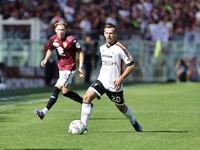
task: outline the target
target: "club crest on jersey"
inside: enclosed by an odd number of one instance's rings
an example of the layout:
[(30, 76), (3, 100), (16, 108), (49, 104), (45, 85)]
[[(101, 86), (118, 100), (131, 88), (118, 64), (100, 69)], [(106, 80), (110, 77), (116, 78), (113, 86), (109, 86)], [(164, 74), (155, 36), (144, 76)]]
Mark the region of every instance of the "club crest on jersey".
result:
[(67, 46), (67, 42), (63, 42), (63, 47), (66, 48)]
[(53, 46), (58, 47), (59, 45), (59, 43), (55, 41), (53, 42)]

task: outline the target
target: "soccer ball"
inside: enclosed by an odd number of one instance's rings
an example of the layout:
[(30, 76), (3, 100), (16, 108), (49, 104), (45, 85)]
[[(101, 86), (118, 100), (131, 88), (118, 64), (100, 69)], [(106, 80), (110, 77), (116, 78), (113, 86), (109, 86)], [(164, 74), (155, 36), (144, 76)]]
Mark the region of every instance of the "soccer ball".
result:
[(72, 134), (83, 134), (84, 132), (85, 127), (84, 123), (80, 120), (75, 120), (71, 122), (69, 126), (69, 132)]

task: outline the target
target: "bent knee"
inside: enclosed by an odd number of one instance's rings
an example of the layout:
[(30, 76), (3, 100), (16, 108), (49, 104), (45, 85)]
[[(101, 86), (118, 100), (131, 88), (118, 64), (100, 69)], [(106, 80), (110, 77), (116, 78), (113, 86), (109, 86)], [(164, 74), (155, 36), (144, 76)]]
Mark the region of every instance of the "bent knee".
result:
[(83, 97), (83, 101), (89, 104), (93, 101), (92, 100), (98, 97), (98, 95), (94, 92), (90, 90), (88, 90)]
[(128, 110), (126, 110), (126, 105), (116, 105), (116, 106), (120, 112), (124, 113)]
[(91, 97), (92, 96), (88, 96), (90, 95), (86, 93), (83, 97), (83, 101), (89, 104), (90, 104), (92, 100)]

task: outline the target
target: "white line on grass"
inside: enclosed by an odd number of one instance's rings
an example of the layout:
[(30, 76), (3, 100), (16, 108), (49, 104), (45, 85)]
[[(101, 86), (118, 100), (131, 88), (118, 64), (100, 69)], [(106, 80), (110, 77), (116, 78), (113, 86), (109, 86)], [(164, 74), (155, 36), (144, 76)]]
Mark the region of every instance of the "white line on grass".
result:
[[(27, 105), (36, 103), (40, 103), (47, 102), (47, 99), (41, 99), (39, 100), (34, 100), (27, 102), (19, 102), (7, 105), (0, 106), (0, 108), (3, 108), (12, 106), (23, 105)], [(132, 111), (133, 113), (135, 112), (139, 113), (137, 112), (142, 113), (161, 113), (159, 112), (166, 113), (184, 113), (182, 112), (187, 113), (200, 113), (200, 111)], [(120, 112), (117, 110), (93, 110), (93, 112)], [(67, 112), (72, 111), (70, 112), (75, 111), (79, 111), (77, 112), (81, 111), (80, 109), (78, 110), (72, 109), (74, 110), (68, 109), (69, 110), (64, 109), (61, 109), (57, 110), (51, 110), (54, 111), (69, 111)]]
[(14, 99), (18, 99), (22, 97), (20, 96), (11, 96), (7, 97), (4, 97), (0, 98), (0, 102), (2, 99), (2, 101)]
[[(7, 105), (0, 106), (0, 108), (3, 108), (12, 106), (23, 105), (27, 105), (36, 103), (40, 103), (47, 102), (47, 99), (41, 99), (39, 100), (34, 100), (26, 102), (19, 102)], [(131, 111), (133, 112), (148, 113), (161, 113), (159, 112), (168, 113), (184, 113), (182, 112), (189, 113), (200, 113), (200, 111)], [(92, 111), (99, 112), (120, 112), (117, 110), (94, 110)], [(79, 111), (81, 110), (77, 110), (73, 109), (74, 110), (68, 109), (69, 110), (64, 109), (60, 109), (58, 110), (51, 110), (54, 111)], [(10, 99), (14, 99), (13, 97), (17, 98), (21, 98), (21, 96), (15, 96), (8, 98)], [(2, 99), (2, 98), (0, 99), (1, 101)]]
[[(184, 113), (182, 112), (187, 113), (200, 113), (200, 111), (132, 111), (134, 114), (134, 112), (139, 113), (161, 113), (159, 112), (166, 113)], [(61, 109), (57, 110), (55, 109), (50, 111), (58, 111), (73, 112), (78, 111), (78, 112), (82, 110), (68, 109)], [(119, 110), (91, 110), (94, 112), (119, 112)]]
[(39, 99), (41, 100), (37, 100), (26, 102), (19, 102), (7, 105), (0, 106), (0, 108), (2, 108), (12, 106), (22, 105), (31, 104), (38, 103), (47, 102), (48, 99)]

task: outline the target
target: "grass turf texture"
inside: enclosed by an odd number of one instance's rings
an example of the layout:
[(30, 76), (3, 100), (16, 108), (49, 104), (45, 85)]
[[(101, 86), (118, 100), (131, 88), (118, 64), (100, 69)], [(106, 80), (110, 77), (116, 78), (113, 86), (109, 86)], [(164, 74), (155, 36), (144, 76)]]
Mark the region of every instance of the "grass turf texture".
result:
[[(124, 91), (126, 104), (130, 107), (134, 115), (143, 128), (144, 132), (140, 133), (136, 132), (135, 131), (127, 119), (120, 113), (112, 102), (104, 95), (100, 101), (96, 100), (93, 101), (94, 105), (88, 124), (88, 133), (81, 135), (73, 135), (68, 132), (68, 127), (71, 121), (76, 119), (80, 119), (81, 111), (81, 105), (67, 98), (63, 97), (61, 93), (60, 94), (57, 102), (47, 114), (43, 120), (38, 119), (34, 113), (34, 109), (41, 109), (45, 107), (48, 100), (51, 95), (52, 88), (32, 90), (28, 90), (28, 93), (24, 90), (16, 92), (19, 97), (9, 100), (2, 100), (2, 96), (7, 96), (13, 91), (6, 91), (6, 95), (0, 95), (0, 149), (72, 149), (95, 150), (131, 150), (135, 149), (142, 150), (153, 150), (157, 149), (166, 150), (174, 150), (178, 149), (185, 150), (198, 150), (200, 147), (200, 128), (199, 124), (200, 120), (200, 91), (199, 93), (200, 83), (171, 83), (169, 84), (157, 84), (139, 85), (125, 86)], [(83, 96), (86, 90), (77, 89), (76, 92)], [(30, 95), (30, 91), (36, 92)]]

